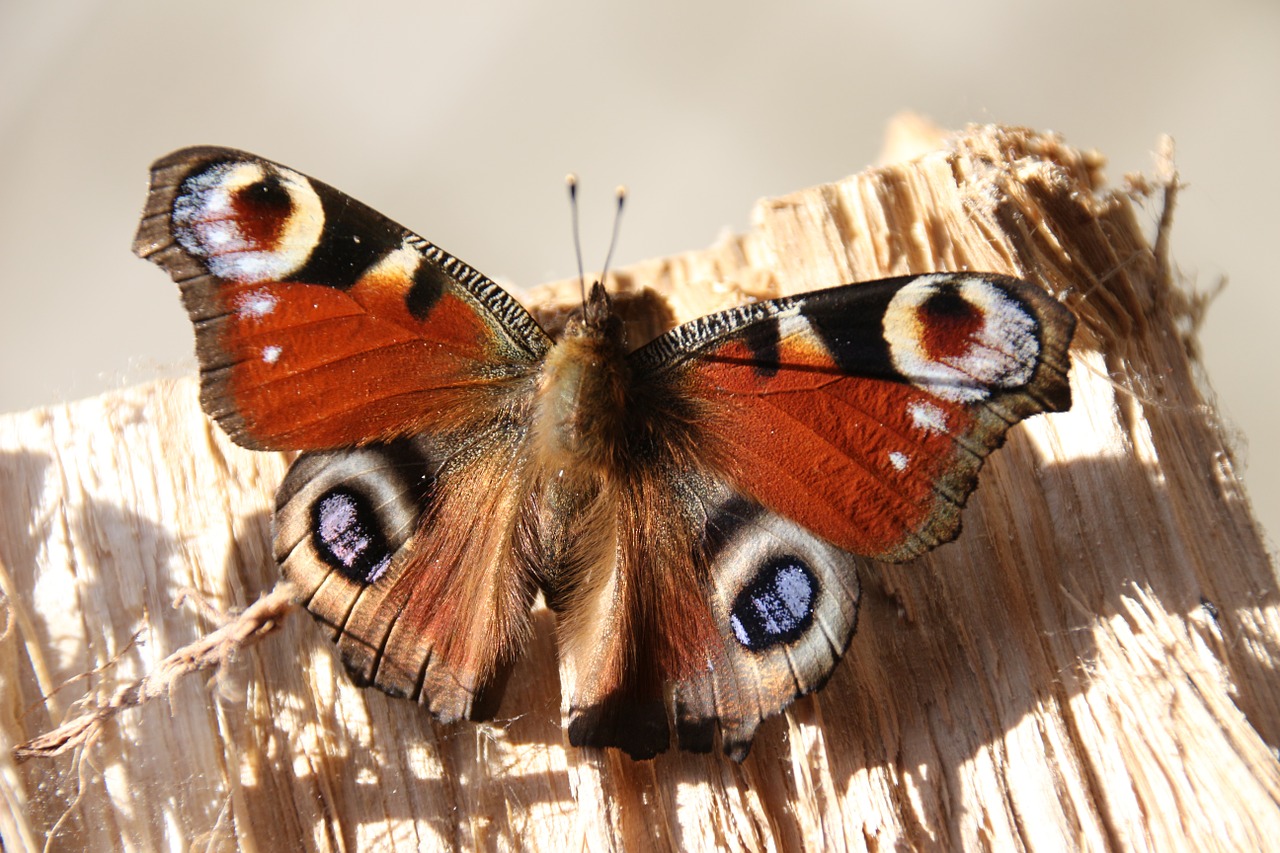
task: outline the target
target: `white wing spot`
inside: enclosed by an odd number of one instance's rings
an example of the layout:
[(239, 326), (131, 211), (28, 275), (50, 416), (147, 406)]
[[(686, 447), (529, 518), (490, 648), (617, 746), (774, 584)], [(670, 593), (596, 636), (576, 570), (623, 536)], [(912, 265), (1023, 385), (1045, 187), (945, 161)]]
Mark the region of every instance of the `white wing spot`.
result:
[(800, 313), (800, 308), (796, 306), (776, 316), (779, 339), (784, 340), (799, 335), (806, 335), (811, 333), (811, 325), (807, 317)]
[(277, 297), (265, 290), (259, 290), (241, 295), (237, 301), (237, 313), (242, 318), (262, 318), (273, 312), (278, 302)]
[(931, 433), (945, 433), (947, 429), (947, 417), (945, 412), (937, 406), (931, 403), (920, 401), (913, 401), (908, 405), (907, 409), (912, 419), (912, 423), (915, 427)]
[(278, 360), (282, 352), (281, 346), (270, 345), (263, 348), (262, 353), (262, 361), (268, 364), (275, 364)]
[(411, 280), (418, 268), (422, 260), (421, 253), (410, 243), (406, 240), (398, 247), (387, 255), (370, 270), (369, 274), (376, 276), (389, 276)]
[(906, 454), (898, 451), (893, 451), (888, 454), (889, 460), (892, 466), (898, 471), (902, 471), (906, 469), (910, 460)]
[(238, 239), (238, 233), (233, 226), (226, 223), (216, 223), (205, 226), (202, 236), (209, 252), (213, 253), (218, 250)]

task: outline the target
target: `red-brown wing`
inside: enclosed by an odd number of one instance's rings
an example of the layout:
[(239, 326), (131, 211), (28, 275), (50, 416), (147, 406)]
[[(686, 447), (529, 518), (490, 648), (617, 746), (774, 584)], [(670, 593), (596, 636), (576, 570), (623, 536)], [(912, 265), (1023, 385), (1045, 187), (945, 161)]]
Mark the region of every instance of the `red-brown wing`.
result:
[(239, 444), (256, 449), (321, 449), (361, 444), (434, 430), (462, 429), (475, 420), (477, 406), (493, 406), (504, 390), (522, 393), (550, 341), (525, 310), (492, 281), (426, 241), (334, 189), (278, 164), (238, 151), (205, 147), (180, 150), (153, 165), (151, 186), (134, 252), (159, 264), (178, 282), (196, 330), (204, 407)]
[(597, 548), (579, 552), (598, 583), (568, 592), (555, 601), (559, 618), (560, 680), (570, 742), (575, 745), (610, 746), (625, 750), (634, 758), (649, 758), (669, 748), (671, 729), (667, 711), (674, 710), (676, 740), (682, 749), (703, 752), (713, 749), (718, 731), (722, 751), (741, 762), (761, 722), (823, 684), (848, 646), (856, 626), (859, 598), (856, 557), (764, 507), (696, 466), (676, 467), (670, 455), (657, 470), (623, 485), (611, 523), (587, 525), (611, 532)]
[(496, 419), (467, 435), (441, 439), (428, 435), (343, 450), (308, 452), (299, 456), (278, 491), (275, 521), (275, 555), (286, 577), (293, 582), (303, 603), (327, 629), (354, 680), (421, 703), (442, 721), (491, 716), (501, 695), (506, 669), (524, 645), (536, 582), (517, 553), (516, 538), (527, 491), (519, 456), (524, 437), (521, 423)]
[(698, 320), (665, 334), (632, 356), (638, 372), (699, 402), (707, 442), (729, 483), (762, 504), (848, 552), (883, 560), (904, 561), (956, 536), (962, 508), (985, 456), (1002, 442), (1006, 429), (1029, 415), (1069, 408), (1068, 349), (1076, 321), (1070, 312), (1034, 285), (1004, 276), (959, 273), (916, 276), (848, 286), (753, 305)]

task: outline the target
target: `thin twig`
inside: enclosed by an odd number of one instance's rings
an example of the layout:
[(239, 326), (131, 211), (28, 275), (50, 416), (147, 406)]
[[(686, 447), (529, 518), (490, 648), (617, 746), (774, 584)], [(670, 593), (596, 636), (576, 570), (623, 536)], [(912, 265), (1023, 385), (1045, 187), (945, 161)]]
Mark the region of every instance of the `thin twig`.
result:
[(149, 675), (121, 686), (109, 699), (50, 731), (14, 748), (14, 755), (17, 760), (54, 757), (84, 744), (98, 732), (104, 723), (123, 710), (139, 706), (160, 696), (168, 694), (179, 679), (189, 674), (222, 666), (239, 651), (256, 643), (279, 628), (283, 620), (296, 606), (296, 590), (288, 582), (280, 582), (276, 587), (218, 629), (169, 655)]

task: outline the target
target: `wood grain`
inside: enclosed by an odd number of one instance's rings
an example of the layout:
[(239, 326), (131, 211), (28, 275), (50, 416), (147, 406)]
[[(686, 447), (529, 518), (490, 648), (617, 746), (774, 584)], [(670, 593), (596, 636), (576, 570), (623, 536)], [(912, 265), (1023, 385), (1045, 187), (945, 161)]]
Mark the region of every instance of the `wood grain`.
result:
[[(988, 464), (958, 540), (907, 566), (866, 565), (862, 622), (849, 652), (825, 690), (765, 725), (741, 767), (716, 756), (664, 755), (649, 763), (564, 745), (553, 645), (545, 612), (495, 724), (435, 726), (412, 704), (351, 686), (321, 632), (300, 612), (209, 679), (186, 677), (163, 699), (120, 713), (84, 748), (57, 758), (17, 762), (12, 749), (153, 670), (165, 656), (218, 628), (218, 614), (170, 603), (185, 588), (223, 612), (245, 607), (275, 587), (268, 508), (287, 460), (237, 449), (199, 411), (194, 380), (160, 382), (76, 403), (0, 418), (0, 582), (7, 606), (0, 632), (0, 838), (4, 849), (214, 849), (852, 850), (906, 848), (1264, 849), (1280, 838), (1280, 704), (1278, 584), (1193, 355), (1197, 304), (1174, 285), (1142, 224), (1158, 220), (1167, 184), (1108, 188), (1097, 157), (1027, 130), (983, 126), (950, 137), (925, 155), (757, 205), (751, 231), (710, 248), (625, 269), (610, 284), (624, 290), (658, 289), (681, 319), (741, 300), (908, 272), (975, 268), (1029, 277), (1066, 301), (1082, 320), (1073, 349), (1073, 411), (1026, 421)], [(566, 282), (531, 295), (551, 324), (555, 298), (578, 291)], [(899, 150), (915, 150), (932, 132), (903, 123), (893, 133)]]

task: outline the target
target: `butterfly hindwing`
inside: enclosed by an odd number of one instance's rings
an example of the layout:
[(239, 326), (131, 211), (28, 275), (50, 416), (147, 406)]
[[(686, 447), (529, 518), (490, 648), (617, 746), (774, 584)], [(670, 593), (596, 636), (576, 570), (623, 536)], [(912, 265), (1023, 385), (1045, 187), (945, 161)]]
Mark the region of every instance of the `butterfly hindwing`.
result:
[[(717, 730), (723, 751), (738, 761), (745, 757), (759, 723), (823, 684), (849, 644), (856, 624), (860, 592), (854, 557), (704, 473), (686, 469), (680, 485), (665, 483), (666, 510), (637, 525), (625, 500), (617, 505), (619, 537), (613, 542), (615, 583), (563, 608), (561, 615), (561, 681), (572, 744), (618, 747), (638, 759), (666, 750), (670, 741), (669, 717), (674, 710), (676, 740), (682, 749), (705, 752), (713, 747)], [(628, 491), (635, 494), (663, 483), (656, 469), (650, 482)], [(678, 583), (669, 582), (670, 572), (687, 573)]]
[(134, 251), (163, 266), (179, 284), (196, 330), (204, 407), (239, 444), (256, 449), (317, 449), (347, 446), (430, 431), (466, 428), (478, 405), (490, 405), (494, 394), (523, 387), (551, 342), (523, 308), (491, 280), (366, 206), (295, 171), (243, 152), (218, 148), (195, 148), (178, 151), (153, 165), (151, 187)]
[(521, 435), (519, 423), (495, 421), (470, 442), (441, 441), (425, 436), (345, 450), (306, 452), (295, 462), (278, 492), (275, 520), (275, 554), (284, 574), (298, 589), (304, 605), (328, 628), (353, 679), (422, 703), (441, 721), (486, 718), (495, 710), (508, 667), (525, 643), (536, 581), (515, 547), (527, 501), (519, 480)]
[(720, 641), (708, 650), (709, 665), (700, 672), (677, 681), (673, 687), (677, 739), (682, 749), (710, 751), (717, 727), (723, 752), (738, 761), (746, 756), (759, 723), (824, 684), (851, 641), (857, 622), (860, 589), (855, 557), (748, 498), (723, 487), (707, 519), (702, 543), (709, 553), (706, 588)]

